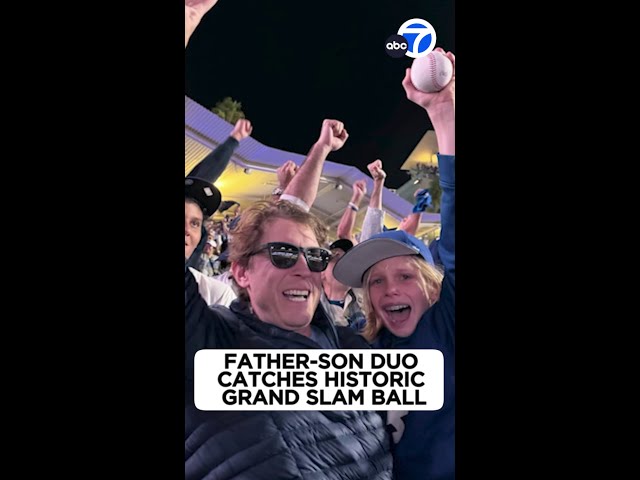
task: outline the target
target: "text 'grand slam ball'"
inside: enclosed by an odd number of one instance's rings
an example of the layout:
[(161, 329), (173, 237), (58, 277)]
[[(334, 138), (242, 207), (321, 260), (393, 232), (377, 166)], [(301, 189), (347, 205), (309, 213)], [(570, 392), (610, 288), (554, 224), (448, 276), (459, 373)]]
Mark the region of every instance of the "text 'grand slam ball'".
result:
[(446, 55), (438, 51), (431, 51), (428, 55), (414, 59), (411, 69), (411, 80), (416, 89), (428, 93), (434, 93), (441, 90), (451, 81), (453, 74), (453, 64)]

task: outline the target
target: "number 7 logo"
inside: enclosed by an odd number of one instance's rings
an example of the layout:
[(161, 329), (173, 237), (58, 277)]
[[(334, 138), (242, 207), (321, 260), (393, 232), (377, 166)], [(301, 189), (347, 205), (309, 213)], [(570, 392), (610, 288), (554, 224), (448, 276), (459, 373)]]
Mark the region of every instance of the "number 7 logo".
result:
[(425, 56), (435, 48), (436, 42), (436, 34), (435, 30), (429, 22), (419, 18), (415, 18), (406, 21), (399, 27), (398, 34), (403, 36), (407, 40), (408, 46), (406, 55), (412, 58), (417, 58)]

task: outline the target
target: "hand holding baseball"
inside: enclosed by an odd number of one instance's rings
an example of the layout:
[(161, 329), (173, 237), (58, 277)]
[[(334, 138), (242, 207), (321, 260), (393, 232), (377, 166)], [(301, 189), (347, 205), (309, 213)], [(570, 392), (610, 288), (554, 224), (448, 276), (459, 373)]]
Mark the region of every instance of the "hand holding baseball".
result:
[[(418, 60), (427, 59), (431, 54), (440, 55), (446, 58), (451, 64), (451, 78), (447, 84), (438, 91), (432, 92), (427, 92), (419, 90), (413, 81), (414, 75), (412, 73), (413, 68), (418, 68), (415, 64), (406, 70), (406, 74), (402, 84), (408, 99), (428, 110), (433, 108), (441, 104), (449, 104), (455, 102), (455, 57), (453, 53), (449, 52), (445, 53), (442, 48), (437, 48), (425, 57), (415, 59)], [(440, 88), (440, 84), (436, 84), (432, 79), (421, 84), (422, 88), (431, 89)], [(438, 76), (437, 70), (434, 75)], [(438, 68), (446, 68), (442, 66)]]

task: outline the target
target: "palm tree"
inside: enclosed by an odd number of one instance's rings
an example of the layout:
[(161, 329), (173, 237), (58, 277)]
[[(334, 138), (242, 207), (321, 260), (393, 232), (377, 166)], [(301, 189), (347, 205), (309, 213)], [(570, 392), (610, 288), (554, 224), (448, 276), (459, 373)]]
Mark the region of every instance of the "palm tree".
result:
[(245, 114), (241, 111), (242, 104), (239, 102), (234, 100), (230, 97), (226, 97), (221, 101), (217, 102), (215, 106), (211, 108), (211, 111), (219, 116), (228, 122), (234, 124), (240, 119), (245, 118)]

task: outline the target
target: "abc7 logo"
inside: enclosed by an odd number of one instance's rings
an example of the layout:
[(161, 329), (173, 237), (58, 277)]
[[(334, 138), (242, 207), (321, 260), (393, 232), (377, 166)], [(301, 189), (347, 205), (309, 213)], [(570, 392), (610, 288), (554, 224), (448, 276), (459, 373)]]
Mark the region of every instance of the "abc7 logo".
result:
[(385, 50), (388, 55), (394, 58), (398, 58), (402, 57), (406, 54), (408, 46), (407, 40), (403, 36), (395, 34), (397, 35), (391, 35), (386, 41), (385, 46)]
[(389, 37), (386, 42), (385, 49), (388, 55), (395, 58), (399, 58), (405, 55), (414, 59), (425, 56), (432, 51), (436, 44), (436, 34), (435, 30), (430, 23), (422, 19), (416, 18), (405, 21), (400, 27), (397, 34)]

